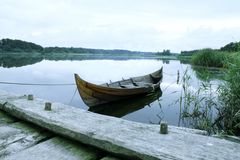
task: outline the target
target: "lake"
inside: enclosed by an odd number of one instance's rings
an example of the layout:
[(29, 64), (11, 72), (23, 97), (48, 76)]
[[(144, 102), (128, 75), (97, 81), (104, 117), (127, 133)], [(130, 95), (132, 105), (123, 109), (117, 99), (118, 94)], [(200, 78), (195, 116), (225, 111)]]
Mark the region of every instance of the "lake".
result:
[[(122, 102), (117, 102), (110, 110), (105, 108), (107, 110), (95, 111), (104, 114), (116, 116), (125, 119), (138, 122), (158, 124), (162, 120), (167, 121), (169, 125), (192, 127), (190, 122), (180, 118), (180, 106), (178, 101), (182, 90), (182, 84), (177, 82), (177, 81), (181, 82), (182, 76), (187, 68), (191, 76), (191, 89), (196, 90), (199, 86), (199, 79), (195, 72), (189, 64), (185, 64), (178, 60), (141, 59), (117, 60), (101, 60), (91, 59), (89, 60), (61, 60), (57, 61), (51, 60), (41, 60), (19, 65), (12, 65), (8, 66), (2, 62), (0, 69), (0, 82), (11, 82), (35, 84), (67, 84), (65, 85), (54, 86), (34, 85), (12, 85), (0, 84), (0, 89), (20, 94), (35, 94), (33, 96), (52, 101), (59, 102), (87, 110), (89, 109), (81, 99), (76, 89), (74, 77), (74, 73), (79, 74), (84, 79), (90, 82), (99, 84), (111, 81), (115, 81), (131, 77), (144, 75), (157, 70), (163, 66), (163, 79), (160, 86), (162, 91), (155, 95), (147, 97), (141, 97), (138, 99), (129, 100)], [(115, 105), (117, 106), (113, 109), (112, 109)]]

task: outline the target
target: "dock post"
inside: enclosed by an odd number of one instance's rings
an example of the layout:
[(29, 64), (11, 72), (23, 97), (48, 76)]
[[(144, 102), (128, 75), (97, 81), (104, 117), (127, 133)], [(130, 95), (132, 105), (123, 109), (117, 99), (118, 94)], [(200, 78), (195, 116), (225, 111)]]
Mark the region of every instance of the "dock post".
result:
[(177, 72), (177, 84), (179, 84), (179, 80), (180, 76), (179, 69)]
[(51, 103), (50, 102), (46, 102), (45, 105), (45, 110), (47, 111), (51, 111)]
[(160, 133), (163, 134), (168, 134), (168, 126), (167, 122), (162, 121), (160, 125)]
[(29, 94), (27, 98), (29, 100), (33, 100), (33, 95), (31, 94)]

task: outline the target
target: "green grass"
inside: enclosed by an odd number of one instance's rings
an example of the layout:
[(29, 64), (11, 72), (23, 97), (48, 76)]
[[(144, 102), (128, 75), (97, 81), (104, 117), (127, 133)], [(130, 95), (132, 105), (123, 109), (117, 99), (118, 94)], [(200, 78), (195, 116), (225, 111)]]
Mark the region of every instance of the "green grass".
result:
[[(200, 109), (208, 106), (215, 107), (217, 111), (217, 117), (211, 124), (208, 117), (203, 117), (200, 122), (201, 129), (208, 129), (209, 126), (217, 128), (219, 132), (222, 131), (227, 134), (240, 136), (240, 52), (224, 52), (217, 50), (208, 49), (204, 49), (199, 51), (193, 55), (191, 61), (193, 65), (207, 67), (217, 67), (226, 68), (226, 72), (223, 78), (223, 83), (218, 86), (217, 94), (218, 98), (216, 102), (210, 99), (209, 103), (202, 104), (199, 100), (199, 98), (208, 100), (209, 95), (203, 96), (201, 94), (201, 90), (198, 90), (197, 94), (192, 93), (186, 97), (193, 97), (189, 100), (186, 101), (193, 103), (195, 106), (199, 106), (194, 108), (198, 113), (203, 110)], [(203, 91), (206, 93), (209, 90), (205, 88)], [(209, 82), (205, 81), (207, 83), (211, 83)]]
[(226, 67), (226, 62), (228, 61), (229, 55), (227, 52), (223, 52), (215, 50), (209, 49), (202, 49), (204, 50), (199, 50), (197, 53), (192, 56), (192, 60), (191, 61), (193, 65), (203, 66), (208, 67)]
[(235, 56), (235, 57), (233, 61), (229, 62), (229, 67), (227, 73), (225, 77), (225, 82), (224, 84), (220, 86), (220, 94), (219, 99), (222, 104), (219, 109), (218, 121), (218, 125), (222, 127), (227, 133), (228, 134), (236, 135), (240, 135), (240, 56)]
[(213, 116), (213, 111), (214, 109), (217, 105), (217, 98), (213, 91), (212, 84), (207, 81), (201, 81), (199, 85), (199, 88), (196, 90), (191, 89), (190, 83), (192, 79), (191, 75), (192, 74), (188, 72), (188, 68), (184, 73), (181, 83), (183, 88), (181, 92), (181, 95), (179, 99), (180, 109), (180, 115), (182, 120), (191, 124), (194, 128), (208, 131), (208, 133), (212, 133), (214, 129), (212, 125), (214, 122)]

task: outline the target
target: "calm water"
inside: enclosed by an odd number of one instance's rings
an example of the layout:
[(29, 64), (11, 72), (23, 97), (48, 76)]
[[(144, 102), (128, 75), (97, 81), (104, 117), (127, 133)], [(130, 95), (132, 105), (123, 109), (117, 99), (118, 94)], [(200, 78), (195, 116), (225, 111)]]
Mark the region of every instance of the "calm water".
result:
[[(188, 126), (188, 124), (179, 119), (179, 104), (175, 103), (178, 99), (182, 88), (181, 85), (177, 84), (177, 72), (179, 69), (180, 76), (180, 80), (186, 68), (189, 68), (192, 76), (192, 88), (197, 87), (198, 83), (197, 78), (194, 71), (191, 70), (191, 66), (188, 64), (181, 64), (180, 61), (176, 60), (165, 61), (152, 59), (154, 60), (92, 60), (72, 61), (68, 60), (64, 61), (52, 61), (46, 60), (25, 66), (6, 68), (2, 66), (0, 68), (0, 81), (30, 83), (60, 83), (75, 84), (73, 74), (77, 73), (83, 77), (87, 81), (99, 84), (111, 81), (114, 81), (135, 76), (138, 76), (150, 73), (158, 69), (163, 66), (164, 73), (163, 74), (163, 80), (161, 84), (162, 96), (152, 102), (151, 101), (154, 99), (144, 101), (143, 106), (134, 107), (134, 102), (129, 102), (130, 106), (125, 107), (124, 111), (119, 110), (122, 113), (119, 116), (125, 119), (145, 123), (159, 123), (162, 119), (173, 125)], [(80, 108), (88, 110), (88, 108), (81, 99), (78, 93), (74, 94), (76, 90), (76, 85), (60, 86), (30, 86), (8, 85), (0, 84), (0, 89), (20, 94), (34, 94), (34, 96), (53, 101), (60, 102)], [(113, 110), (118, 112), (118, 111), (119, 107)], [(146, 105), (150, 101), (150, 105)], [(132, 104), (133, 108), (130, 108)]]

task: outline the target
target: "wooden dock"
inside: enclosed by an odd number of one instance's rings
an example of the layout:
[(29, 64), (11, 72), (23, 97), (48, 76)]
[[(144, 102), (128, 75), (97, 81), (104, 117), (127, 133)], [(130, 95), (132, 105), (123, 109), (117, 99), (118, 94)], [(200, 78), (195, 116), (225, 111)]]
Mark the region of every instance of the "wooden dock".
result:
[(110, 156), (105, 152), (95, 148), (73, 141), (57, 135), (43, 128), (20, 120), (13, 117), (2, 111), (0, 111), (0, 159), (3, 160), (100, 160), (120, 160), (120, 159)]
[(145, 160), (168, 159), (232, 159), (240, 159), (240, 144), (222, 139), (206, 136), (203, 131), (170, 126), (168, 134), (164, 135), (159, 133), (159, 125), (151, 125), (132, 122), (117, 118), (97, 114), (87, 111), (58, 103), (53, 103), (51, 111), (44, 110), (46, 100), (38, 99), (34, 97), (33, 100), (28, 100), (26, 96), (14, 95), (0, 90), (0, 159), (54, 159), (69, 159), (67, 160), (76, 159), (101, 159), (105, 160), (124, 159), (141, 159)]

